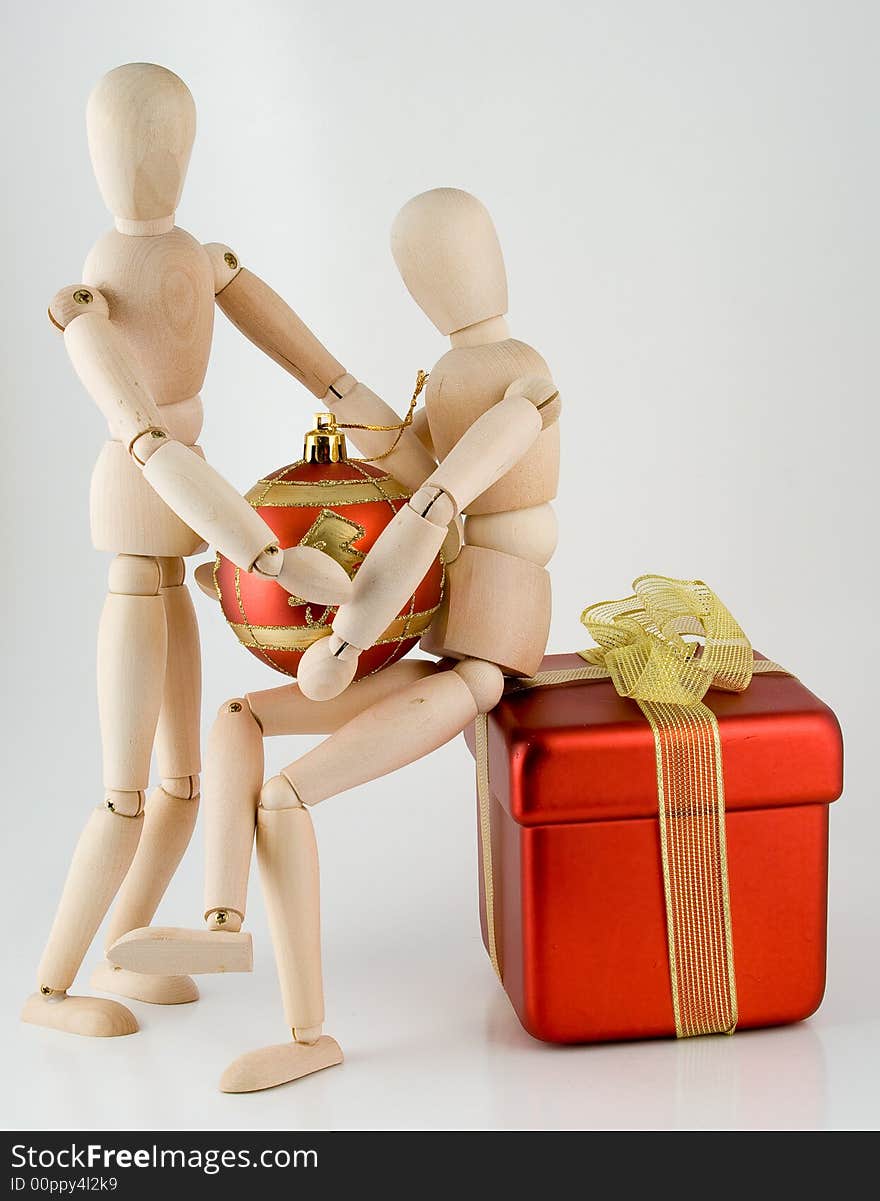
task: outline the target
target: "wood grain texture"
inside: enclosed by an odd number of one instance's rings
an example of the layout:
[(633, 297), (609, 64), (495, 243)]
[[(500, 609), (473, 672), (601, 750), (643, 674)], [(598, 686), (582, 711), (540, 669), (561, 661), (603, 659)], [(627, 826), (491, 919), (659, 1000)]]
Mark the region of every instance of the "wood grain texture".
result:
[(318, 853), (311, 817), (306, 808), (270, 810), (260, 807), (257, 822), (257, 850), (260, 873), (287, 1025), (291, 1029), (298, 1027), (320, 1027), (324, 1019), (320, 929), (320, 895)]
[(195, 133), (196, 118), (195, 105), (188, 88), (173, 72), (154, 64), (130, 62), (105, 74), (90, 95), (87, 108), (87, 134), (92, 164), (105, 204), (115, 216), (140, 222), (163, 218), (175, 211), (183, 187)]
[[(440, 359), (431, 372), (426, 387), (426, 408), (434, 445), (442, 462), (476, 420), (501, 401), (509, 385), (518, 377), (540, 375), (550, 378), (549, 368), (538, 352), (523, 343), (509, 339), (504, 342), (453, 348)], [(559, 427), (555, 423), (540, 434), (528, 454), (500, 479), (464, 509), (467, 514), (485, 514), (535, 506), (552, 500), (558, 489), (559, 459)]]
[(457, 663), (452, 670), (464, 681), (471, 692), (479, 713), (484, 713), (494, 708), (500, 700), (504, 689), (504, 676), (500, 668), (493, 663), (475, 659), (467, 659)]
[(148, 459), (142, 470), (145, 480), (183, 521), (244, 570), (248, 570), (266, 547), (278, 541), (259, 515), (230, 484), (201, 457), (180, 443), (167, 440)]
[(391, 249), (399, 271), (410, 294), (438, 329), (447, 335), (466, 327), (506, 313), (508, 306), (507, 283), (502, 253), (491, 217), (480, 201), (464, 191), (450, 188), (439, 188), (418, 195), (405, 204), (395, 219), (391, 233)]
[(506, 317), (498, 316), (481, 321), (454, 332), (450, 335), (450, 344), (453, 348), (461, 346), (465, 347), (505, 341), (511, 337)]
[(464, 681), (453, 671), (441, 671), (414, 682), (379, 701), (348, 722), (322, 743), (283, 769), (283, 774), (292, 784), (303, 803), (310, 805), (387, 774), (421, 758), (457, 736), (476, 715), (477, 710), (473, 695)]
[(219, 1083), (220, 1091), (227, 1093), (243, 1093), (259, 1091), (288, 1083), (343, 1062), (343, 1054), (335, 1040), (325, 1035), (312, 1045), (292, 1042), (270, 1046), (246, 1053), (231, 1063), (224, 1072)]
[(222, 291), (239, 273), (242, 265), (238, 256), (229, 246), (221, 243), (206, 243), (204, 249), (211, 264), (214, 276), (214, 287), (215, 295)]
[(439, 486), (453, 498), (459, 511), (465, 511), (497, 481), (510, 473), (529, 451), (541, 432), (541, 418), (535, 406), (525, 396), (507, 396), (476, 418), (445, 456), (425, 484)]
[(240, 270), (215, 298), (218, 305), (237, 329), (319, 398), (323, 398), (332, 383), (346, 372), (344, 367), (333, 357), (284, 300), (257, 276), (245, 268)]
[(177, 928), (149, 927), (128, 932), (108, 949), (108, 958), (113, 964), (140, 973), (152, 975), (218, 974), (228, 972), (250, 972), (253, 966), (252, 941), (250, 933), (183, 929)]
[[(134, 595), (112, 592), (106, 598), (99, 625), (97, 666), (99, 715), (103, 750), (103, 780), (105, 788), (133, 792), (145, 790), (149, 782), (150, 762), (162, 699), (167, 647), (165, 609), (157, 588), (157, 595)], [(137, 565), (137, 558), (125, 556), (115, 560), (115, 569), (129, 559)], [(129, 586), (136, 586), (133, 578)]]
[(38, 986), (65, 992), (72, 984), (88, 949), (135, 855), (143, 823), (143, 817), (128, 818), (113, 813), (103, 806), (93, 811), (77, 843), (47, 943), (37, 973)]
[(231, 909), (244, 916), (246, 912), (248, 881), (259, 797), (264, 775), (263, 734), (245, 699), (236, 697), (222, 706), (209, 734), (206, 751), (206, 767), (203, 788), (203, 816), (206, 863), (205, 874), (204, 912)]
[(38, 992), (28, 998), (21, 1012), (21, 1020), (27, 1023), (89, 1037), (117, 1037), (136, 1033), (139, 1027), (134, 1015), (123, 1005), (109, 999), (81, 996), (66, 996), (62, 998), (46, 998)]
[(156, 756), (160, 774), (165, 779), (197, 776), (201, 767), (200, 740), (201, 688), (201, 656), (197, 620), (190, 591), (185, 584), (169, 587), (163, 586), (160, 592), (165, 614), (167, 634), (166, 667), (161, 706), (155, 742)]
[(108, 992), (150, 1004), (168, 1005), (189, 1004), (199, 999), (198, 985), (187, 975), (146, 975), (121, 968), (109, 962), (103, 962), (96, 967), (90, 979), (90, 986), (97, 991)]
[(88, 289), (82, 284), (75, 284), (62, 289), (54, 296), (48, 307), (48, 313), (50, 320), (55, 327), (63, 332), (73, 319), (84, 315), (91, 314), (109, 318), (109, 303), (97, 288)]
[[(118, 441), (108, 441), (103, 445), (92, 475), (90, 497), (90, 518), (92, 542), (97, 550), (138, 555), (189, 557), (206, 549), (207, 543), (176, 514), (149, 484), (123, 444)], [(204, 454), (200, 446), (192, 446), (191, 451), (203, 458)]]
[(171, 437), (187, 446), (194, 447), (202, 430), (204, 415), (204, 410), (201, 395), (197, 394), (184, 400), (162, 404), (160, 410), (162, 422)]
[(136, 854), (118, 894), (105, 937), (105, 944), (109, 947), (127, 931), (149, 925), (170, 882), (188, 846), (194, 829), (199, 806), (198, 798), (185, 799), (170, 795), (159, 786), (152, 791), (146, 802), (143, 829)]
[(68, 324), (64, 332), (65, 347), (80, 380), (107, 420), (111, 436), (127, 446), (139, 435), (150, 428), (163, 428), (158, 406), (150, 393), (139, 380), (133, 358), (118, 328), (107, 318), (97, 313), (86, 313)]
[(352, 684), (357, 669), (360, 652), (356, 646), (346, 644), (338, 635), (332, 635), (328, 638), (321, 638), (310, 646), (303, 655), (297, 668), (297, 681), (302, 694), (318, 704), (328, 701), (340, 695)]
[(386, 697), (436, 672), (438, 666), (432, 661), (407, 658), (397, 662), (377, 673), (352, 684), (339, 696), (325, 702), (316, 702), (303, 695), (297, 684), (283, 685), (277, 688), (247, 694), (247, 701), (266, 737), (295, 734), (330, 734), (359, 714)]
[(415, 411), (412, 424), (412, 431), (435, 461), (437, 457), (433, 443), (427, 415), (427, 411), (423, 405)]
[[(202, 390), (210, 353), (215, 312), (213, 267), (203, 246), (185, 230), (175, 227), (170, 232), (154, 237), (133, 237), (112, 229), (103, 235), (88, 254), (83, 269), (83, 282), (100, 290), (110, 305), (110, 323), (131, 355), (140, 385), (160, 407), (195, 396)], [(67, 342), (69, 332), (79, 323), (75, 320), (64, 334)]]
[(558, 539), (558, 522), (552, 505), (547, 504), (500, 513), (468, 516), (466, 520), (465, 540), (470, 545), (483, 547), (525, 559), (540, 566), (546, 566), (555, 551)]
[(481, 547), (466, 545), (457, 560), (448, 569), (444, 599), (420, 645), (429, 653), (444, 657), (481, 659), (498, 664), (506, 674), (530, 676), (537, 670), (546, 647), (551, 613), (551, 580), (545, 569), (524, 559)]

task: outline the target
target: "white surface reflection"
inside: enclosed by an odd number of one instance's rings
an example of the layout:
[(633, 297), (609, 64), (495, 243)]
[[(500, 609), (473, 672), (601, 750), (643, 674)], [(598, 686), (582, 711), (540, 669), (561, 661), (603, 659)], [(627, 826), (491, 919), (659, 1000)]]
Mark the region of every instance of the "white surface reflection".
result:
[(810, 1022), (766, 1031), (741, 1032), (732, 1037), (603, 1044), (586, 1047), (550, 1047), (536, 1042), (520, 1028), (505, 998), (499, 995), (488, 1005), (486, 1026), (488, 1067), (498, 1125), (569, 1129), (588, 1128), (709, 1129), (821, 1128), (825, 1123), (827, 1083), (822, 1037)]

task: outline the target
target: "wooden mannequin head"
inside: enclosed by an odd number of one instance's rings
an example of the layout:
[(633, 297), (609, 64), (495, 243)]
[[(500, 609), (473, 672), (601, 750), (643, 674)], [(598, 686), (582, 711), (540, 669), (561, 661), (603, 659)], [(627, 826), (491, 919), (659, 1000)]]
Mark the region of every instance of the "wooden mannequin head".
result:
[(148, 222), (170, 217), (177, 207), (186, 174), (195, 133), (196, 116), (193, 98), (184, 82), (172, 72), (155, 64), (131, 63), (112, 70), (99, 81), (90, 96), (87, 108), (88, 141), (93, 168), (104, 202), (115, 217), (128, 221)]
[(506, 272), (499, 242), (491, 217), (482, 203), (469, 193), (457, 189), (439, 188), (420, 194), (403, 206), (393, 223), (391, 235), (392, 254), (406, 286), (415, 300), (441, 333), (450, 335), (466, 327), (506, 314), (508, 305)]

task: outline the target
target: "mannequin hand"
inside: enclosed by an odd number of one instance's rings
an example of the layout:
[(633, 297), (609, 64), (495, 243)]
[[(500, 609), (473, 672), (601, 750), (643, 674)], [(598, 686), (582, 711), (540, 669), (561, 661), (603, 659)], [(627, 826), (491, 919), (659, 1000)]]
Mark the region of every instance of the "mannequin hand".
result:
[(318, 604), (337, 605), (344, 603), (351, 597), (352, 583), (345, 570), (329, 555), (313, 547), (295, 546), (284, 550), (274, 547), (264, 551), (255, 563), (255, 571), (274, 579), (292, 595)]
[(343, 692), (353, 680), (358, 664), (360, 650), (343, 642), (337, 635), (332, 634), (312, 644), (302, 656), (297, 672), (297, 682), (302, 693), (308, 698), (315, 701), (329, 700)]

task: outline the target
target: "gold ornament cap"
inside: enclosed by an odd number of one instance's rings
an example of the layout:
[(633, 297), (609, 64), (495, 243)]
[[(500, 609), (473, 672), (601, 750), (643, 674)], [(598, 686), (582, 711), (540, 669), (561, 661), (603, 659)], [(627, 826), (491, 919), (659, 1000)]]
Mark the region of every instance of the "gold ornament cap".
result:
[(315, 414), (315, 428), (305, 434), (303, 456), (305, 462), (319, 464), (347, 462), (347, 451), (345, 435), (337, 425), (335, 414), (329, 412), (320, 412)]

